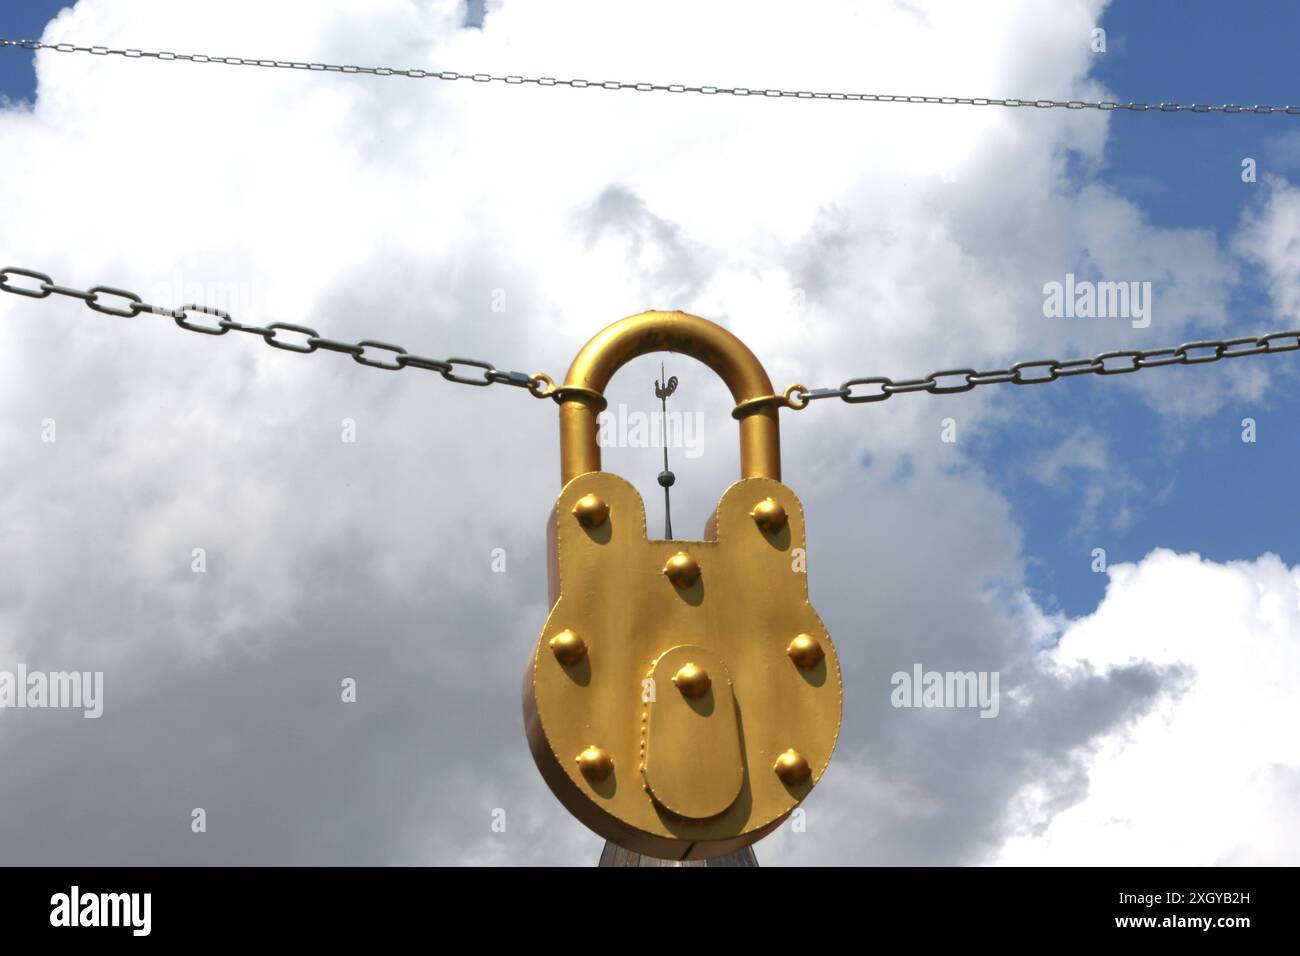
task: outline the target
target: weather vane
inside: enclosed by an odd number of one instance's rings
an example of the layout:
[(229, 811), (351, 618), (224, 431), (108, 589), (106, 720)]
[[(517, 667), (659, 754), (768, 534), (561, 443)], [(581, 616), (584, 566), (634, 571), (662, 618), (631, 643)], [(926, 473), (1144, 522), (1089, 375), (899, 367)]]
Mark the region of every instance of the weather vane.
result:
[(661, 362), (661, 380), (655, 381), (655, 393), (661, 402), (661, 428), (664, 462), (664, 469), (658, 476), (658, 483), (663, 487), (665, 496), (665, 539), (672, 539), (670, 504), (670, 488), (675, 482), (675, 476), (668, 466), (668, 456), (666, 398), (675, 392), (679, 381), (675, 375), (663, 382), (664, 367)]

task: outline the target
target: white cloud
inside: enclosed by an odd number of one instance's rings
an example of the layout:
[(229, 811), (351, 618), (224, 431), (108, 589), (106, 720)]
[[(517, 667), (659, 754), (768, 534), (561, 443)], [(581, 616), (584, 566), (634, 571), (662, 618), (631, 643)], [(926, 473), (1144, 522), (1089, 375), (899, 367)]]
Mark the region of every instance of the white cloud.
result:
[(1279, 327), (1294, 327), (1300, 317), (1300, 189), (1279, 177), (1266, 175), (1264, 179), (1264, 196), (1251, 209), (1237, 243), (1242, 254), (1259, 265), (1268, 284), (1268, 290), (1279, 316)]
[(999, 863), (1101, 865), (1287, 865), (1300, 849), (1300, 822), (1295, 811), (1300, 784), (1300, 709), (1294, 691), (1300, 679), (1300, 568), (1288, 568), (1271, 554), (1250, 562), (1217, 563), (1161, 550), (1136, 563), (1112, 566), (1106, 597), (1094, 613), (1069, 625), (1050, 660), (1062, 669), (1091, 668), (1101, 672), (1140, 661), (1184, 669), (1185, 684), (1142, 718), (1094, 741), (1085, 763), (1089, 782), (1085, 799), (1051, 817), (1042, 816), (1032, 787), (1021, 794), (1021, 820), (1039, 824), (1009, 840), (992, 858)]

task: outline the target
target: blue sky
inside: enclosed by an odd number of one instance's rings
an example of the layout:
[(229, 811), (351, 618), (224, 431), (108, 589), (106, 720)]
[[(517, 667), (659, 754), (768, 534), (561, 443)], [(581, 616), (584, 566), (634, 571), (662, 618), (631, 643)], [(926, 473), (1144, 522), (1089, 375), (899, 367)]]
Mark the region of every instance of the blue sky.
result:
[[(43, 32), (45, 24), (55, 17), (59, 10), (70, 4), (48, 0), (29, 0), (31, 2), (6, 4), (4, 10), (0, 12), (0, 32), (7, 39), (37, 39)], [(11, 54), (0, 58), (0, 91), (13, 100), (31, 100), (35, 92), (34, 54), (24, 51), (6, 51)]]
[[(1113, 392), (1112, 381), (1089, 379), (1034, 391), (1048, 392), (1055, 409), (1072, 408), (1112, 438), (1117, 455), (1131, 464), (1149, 496), (1135, 498), (1136, 519), (1128, 530), (1080, 539), (1070, 534), (1076, 517), (1071, 494), (1049, 491), (1016, 475), (1017, 444), (1028, 436), (1003, 435), (986, 466), (1000, 471), (1021, 516), (1028, 552), (1043, 559), (1031, 567), (1031, 583), (1042, 598), (1051, 593), (1071, 616), (1092, 610), (1104, 590), (1105, 578), (1090, 572), (1090, 549), (1105, 546), (1109, 562), (1136, 560), (1156, 546), (1195, 552), (1216, 560), (1249, 559), (1271, 550), (1292, 565), (1300, 558), (1300, 537), (1295, 509), (1287, 505), (1300, 453), (1295, 425), (1300, 401), (1294, 390), (1273, 389), (1267, 406), (1232, 405), (1189, 429), (1190, 434), (1170, 436), (1152, 411)], [(1300, 27), (1300, 6), (1283, 2), (1254, 2), (1233, 8), (1204, 0), (1177, 2), (1114, 3), (1102, 23), (1108, 34), (1108, 53), (1097, 58), (1096, 74), (1121, 100), (1288, 104), (1300, 101), (1296, 80), (1293, 39)], [(1258, 186), (1241, 182), (1241, 158), (1255, 157), (1262, 172), (1295, 172), (1297, 125), (1282, 117), (1232, 117), (1116, 115), (1112, 121), (1103, 179), (1140, 206), (1152, 224), (1213, 230), (1225, 241)], [(1271, 314), (1262, 296), (1251, 293), (1248, 275), (1236, 304), (1235, 336), (1291, 328)], [(1189, 376), (1213, 390), (1221, 368), (1205, 366), (1159, 370), (1141, 374)], [(1258, 442), (1240, 442), (1241, 420), (1249, 415), (1258, 423)], [(1148, 500), (1172, 484), (1172, 491), (1161, 501)], [(1294, 363), (1294, 358), (1273, 356), (1267, 362)]]
[[(1291, 564), (1300, 559), (1300, 534), (1294, 509), (1286, 506), (1300, 452), (1293, 424), (1300, 409), (1300, 398), (1275, 389), (1266, 404), (1228, 407), (1177, 436), (1151, 410), (1112, 388), (1112, 381), (1088, 378), (1034, 390), (1034, 399), (1072, 420), (1091, 422), (1130, 467), (1142, 488), (1131, 493), (1132, 523), (1126, 529), (1078, 533), (1077, 486), (1053, 490), (1025, 476), (1018, 467), (1026, 443), (1052, 439), (1029, 429), (995, 433), (977, 458), (1014, 503), (1024, 528), (1030, 585), (1037, 599), (1073, 615), (1090, 612), (1102, 595), (1106, 578), (1091, 572), (1093, 547), (1105, 547), (1109, 563), (1134, 560), (1156, 547), (1193, 550), (1216, 560), (1250, 558), (1270, 550)], [(1293, 39), (1300, 27), (1300, 8), (1284, 2), (1251, 2), (1248, 16), (1225, 16), (1222, 5), (1208, 0), (1115, 3), (1106, 13), (1107, 52), (1097, 57), (1095, 73), (1121, 100), (1284, 104), (1300, 100), (1295, 81)], [(1261, 172), (1293, 173), (1300, 165), (1300, 121), (1281, 117), (1114, 114), (1101, 179), (1138, 204), (1154, 225), (1211, 229), (1225, 242), (1255, 189), (1239, 179), (1242, 157), (1255, 157)], [(54, 0), (32, 0), (0, 12), (0, 34), (13, 38), (35, 38), (65, 4)], [(1246, 277), (1237, 300), (1234, 335), (1283, 329)], [(33, 54), (9, 50), (0, 55), (0, 92), (16, 100), (34, 96)], [(1220, 367), (1162, 369), (1145, 374), (1195, 376), (1205, 389), (1215, 389)], [(1239, 441), (1242, 417), (1256, 419), (1259, 439), (1253, 446)], [(933, 403), (936, 414), (960, 411), (960, 399), (900, 398)], [(904, 378), (930, 369), (881, 369), (872, 371)], [(1054, 95), (1053, 91), (990, 91), (1023, 96)], [(1295, 357), (1268, 357), (1270, 363), (1300, 363)], [(1037, 356), (1007, 355), (1008, 362)]]

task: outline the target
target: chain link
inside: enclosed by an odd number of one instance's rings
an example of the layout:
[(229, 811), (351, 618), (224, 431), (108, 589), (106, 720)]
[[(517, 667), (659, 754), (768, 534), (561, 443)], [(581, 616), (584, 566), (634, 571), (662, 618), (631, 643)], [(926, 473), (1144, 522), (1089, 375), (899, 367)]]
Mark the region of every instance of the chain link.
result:
[(434, 70), (375, 67), (153, 51), (77, 45), (65, 42), (52, 44), (34, 40), (0, 39), (0, 47), (124, 57), (131, 59), (152, 59), (293, 70), (450, 81), (467, 80), (472, 82), (608, 90), (861, 102), (1029, 108), (1172, 113), (1176, 112), (1271, 115), (1300, 115), (1300, 105), (1254, 105), (1163, 102), (1159, 103), (882, 94), (695, 85), (614, 80), (600, 81), (576, 78), (534, 77)]
[[(437, 372), (447, 381), (477, 387), (501, 384), (524, 388), (537, 398), (557, 397), (555, 381), (548, 374), (498, 370), (491, 362), (455, 356), (444, 360), (415, 355), (398, 345), (369, 339), (351, 343), (324, 338), (312, 327), (276, 322), (263, 327), (240, 324), (223, 311), (190, 303), (173, 310), (147, 303), (132, 291), (100, 285), (84, 290), (56, 285), (50, 275), (13, 266), (0, 269), (0, 291), (27, 298), (41, 299), (56, 295), (78, 300), (94, 311), (123, 318), (148, 313), (170, 317), (179, 327), (196, 333), (218, 336), (233, 330), (259, 336), (272, 348), (306, 354), (324, 350), (346, 354), (360, 365), (390, 371), (414, 368)], [(1193, 341), (1174, 348), (1106, 351), (1093, 357), (1069, 360), (1039, 359), (1022, 361), (1003, 369), (983, 370), (965, 368), (936, 371), (923, 378), (896, 380), (884, 375), (849, 379), (837, 388), (807, 388), (800, 384), (791, 385), (780, 395), (765, 396), (763, 400), (799, 411), (814, 401), (836, 397), (849, 404), (879, 403), (899, 394), (922, 392), (935, 395), (961, 394), (980, 386), (997, 384), (1036, 385), (1085, 374), (1111, 376), (1171, 365), (1200, 365), (1233, 358), (1300, 350), (1300, 329), (1250, 337)], [(875, 390), (855, 395), (855, 387), (876, 386)], [(480, 374), (459, 374), (457, 367), (480, 370)], [(213, 317), (215, 322), (196, 320), (197, 315)], [(298, 340), (279, 333), (292, 333)]]
[[(149, 304), (130, 291), (99, 285), (84, 291), (55, 284), (50, 276), (40, 272), (10, 266), (0, 269), (0, 291), (27, 298), (42, 299), (56, 295), (78, 300), (94, 311), (120, 317), (133, 317), (144, 312), (169, 317), (181, 328), (201, 334), (219, 336), (233, 330), (259, 336), (268, 346), (307, 355), (322, 350), (347, 354), (359, 364), (373, 368), (395, 371), (410, 367), (437, 372), (450, 382), (479, 386), (501, 384), (524, 388), (537, 398), (551, 397), (555, 387), (553, 379), (545, 373), (526, 373), (498, 370), (492, 363), (474, 359), (454, 358), (443, 360), (414, 355), (401, 346), (369, 339), (354, 344), (323, 338), (313, 327), (277, 322), (264, 326), (243, 325), (221, 310), (188, 303), (175, 310)], [(483, 370), (482, 376), (466, 377), (453, 373), (457, 364)], [(203, 321), (197, 316), (209, 316), (217, 321)], [(279, 333), (292, 333), (296, 338), (283, 336)]]
[[(923, 378), (896, 381), (883, 375), (849, 379), (838, 388), (805, 389), (801, 386), (791, 386), (786, 393), (785, 406), (798, 410), (815, 400), (837, 398), (851, 404), (882, 402), (897, 394), (920, 392), (937, 395), (964, 393), (979, 386), (996, 384), (1037, 385), (1079, 375), (1094, 374), (1106, 376), (1132, 373), (1144, 369), (1175, 365), (1199, 365), (1232, 358), (1300, 350), (1300, 330), (1271, 333), (1263, 336), (1189, 342), (1174, 348), (1108, 351), (1094, 357), (1063, 361), (1052, 359), (1026, 360), (1004, 369), (980, 371), (971, 368), (937, 371)], [(854, 387), (875, 386), (873, 391), (854, 395)], [(955, 378), (960, 381), (943, 383)]]

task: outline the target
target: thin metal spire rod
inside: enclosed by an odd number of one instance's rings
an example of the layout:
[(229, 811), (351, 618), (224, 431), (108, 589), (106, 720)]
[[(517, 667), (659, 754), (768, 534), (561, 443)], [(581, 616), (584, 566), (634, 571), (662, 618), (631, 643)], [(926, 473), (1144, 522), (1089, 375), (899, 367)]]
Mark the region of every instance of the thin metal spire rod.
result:
[(665, 539), (672, 539), (670, 503), (670, 488), (675, 482), (675, 476), (669, 468), (668, 455), (666, 398), (675, 392), (678, 384), (678, 377), (665, 378), (664, 366), (661, 361), (661, 379), (655, 382), (655, 393), (661, 402), (661, 427), (664, 467), (658, 478), (658, 483), (664, 488), (665, 502)]

